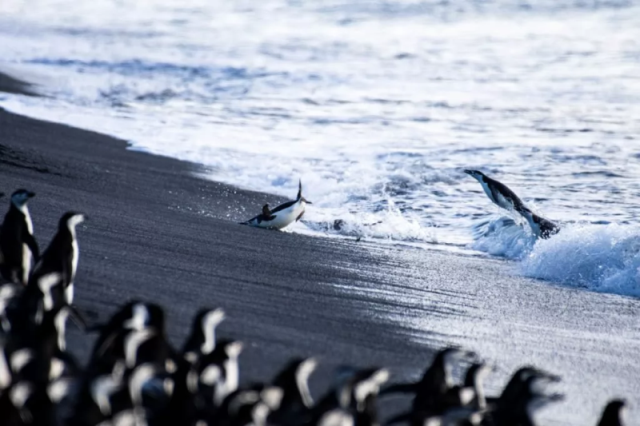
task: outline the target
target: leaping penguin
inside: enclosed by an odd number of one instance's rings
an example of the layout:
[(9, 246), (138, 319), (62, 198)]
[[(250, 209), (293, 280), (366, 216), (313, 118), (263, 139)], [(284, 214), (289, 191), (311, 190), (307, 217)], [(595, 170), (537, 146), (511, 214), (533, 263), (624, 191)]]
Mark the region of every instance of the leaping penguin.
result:
[(0, 272), (5, 279), (13, 283), (26, 285), (32, 268), (32, 261), (37, 262), (39, 257), (39, 247), (33, 235), (33, 227), (27, 203), (36, 194), (24, 189), (19, 189), (12, 194), (9, 209), (5, 216), (0, 233), (0, 250), (2, 254), (2, 262), (0, 262)]
[(264, 205), (262, 209), (262, 213), (246, 222), (242, 222), (242, 224), (263, 228), (272, 229), (282, 229), (294, 222), (300, 220), (304, 214), (306, 204), (313, 204), (302, 196), (302, 184), (299, 180), (299, 190), (296, 199), (280, 205), (273, 209), (270, 209), (268, 204)]
[(464, 172), (478, 180), (489, 199), (503, 209), (516, 212), (523, 216), (527, 221), (532, 231), (538, 238), (547, 239), (559, 232), (559, 226), (551, 221), (532, 212), (516, 194), (504, 184), (487, 176), (483, 173), (477, 170), (465, 170)]

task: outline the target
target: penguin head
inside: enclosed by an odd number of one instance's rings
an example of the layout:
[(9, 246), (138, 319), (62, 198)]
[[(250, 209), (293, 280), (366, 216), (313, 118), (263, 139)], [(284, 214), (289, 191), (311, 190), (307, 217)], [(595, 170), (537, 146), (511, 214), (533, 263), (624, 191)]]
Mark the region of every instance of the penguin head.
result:
[(149, 328), (154, 328), (160, 332), (164, 332), (165, 320), (164, 310), (158, 305), (153, 303), (139, 302), (134, 302), (128, 306), (127, 313), (129, 316), (123, 321), (122, 326), (125, 329), (129, 329), (139, 331)]
[(32, 192), (25, 189), (18, 189), (13, 193), (11, 197), (11, 201), (16, 207), (20, 208), (24, 206), (29, 200), (35, 196), (35, 193)]
[(444, 362), (448, 366), (455, 364), (460, 361), (473, 362), (477, 360), (477, 354), (472, 351), (466, 350), (456, 346), (451, 346), (441, 350), (435, 357), (434, 362)]
[(485, 174), (480, 171), (476, 170), (467, 169), (463, 172), (473, 177), (479, 181), (483, 181), (486, 176)]
[(221, 308), (213, 309), (204, 308), (197, 313), (193, 323), (191, 332), (193, 337), (197, 341), (200, 346), (199, 348), (201, 353), (206, 354), (211, 352), (215, 349), (216, 343), (215, 336), (217, 327), (225, 318), (225, 312)]
[(84, 214), (76, 212), (71, 211), (64, 214), (61, 218), (59, 222), (59, 228), (66, 228), (70, 230), (75, 230), (76, 226), (85, 221), (86, 217)]
[(243, 349), (243, 343), (239, 341), (222, 341), (222, 345), (224, 353), (231, 359), (237, 359), (241, 353)]
[(215, 329), (225, 318), (225, 314), (224, 310), (220, 308), (212, 309), (204, 308), (199, 311), (196, 316), (194, 323), (194, 327), (199, 326), (203, 331), (211, 329)]
[(366, 402), (372, 398), (376, 398), (380, 391), (381, 386), (387, 382), (390, 376), (390, 374), (388, 370), (384, 368), (373, 368), (361, 370), (356, 376), (353, 390), (354, 399), (356, 403), (356, 409), (361, 412), (364, 410)]

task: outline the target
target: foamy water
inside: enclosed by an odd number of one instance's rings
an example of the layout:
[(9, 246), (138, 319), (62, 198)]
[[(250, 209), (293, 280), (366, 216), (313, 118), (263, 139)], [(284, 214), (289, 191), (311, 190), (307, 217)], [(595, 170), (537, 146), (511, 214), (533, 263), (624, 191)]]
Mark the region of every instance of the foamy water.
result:
[[(100, 0), (91, 2), (3, 0), (0, 4), (0, 67), (40, 81), (47, 100), (0, 95), (0, 105), (18, 112), (105, 132), (131, 141), (134, 148), (209, 165), (210, 178), (257, 190), (293, 197), (299, 176), (304, 181), (306, 197), (313, 201), (302, 230), (401, 242), (438, 244), (443, 247), (465, 247), (520, 261), (522, 274), (595, 289), (638, 296), (638, 197), (640, 193), (640, 82), (640, 5), (623, 1), (584, 3), (568, 1), (515, 2), (437, 1), (208, 2), (204, 0), (135, 2)], [(561, 235), (536, 245), (523, 227), (496, 217), (505, 215), (491, 204), (475, 181), (461, 172), (465, 168), (477, 168), (506, 183), (541, 213), (566, 225)]]

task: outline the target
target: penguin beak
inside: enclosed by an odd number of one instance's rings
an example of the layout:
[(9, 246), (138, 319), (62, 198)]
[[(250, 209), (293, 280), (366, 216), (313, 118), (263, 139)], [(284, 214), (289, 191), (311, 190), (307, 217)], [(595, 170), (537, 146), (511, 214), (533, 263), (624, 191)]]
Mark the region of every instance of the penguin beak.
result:
[(27, 196), (28, 198), (32, 198), (35, 197), (36, 194), (33, 192), (27, 192)]

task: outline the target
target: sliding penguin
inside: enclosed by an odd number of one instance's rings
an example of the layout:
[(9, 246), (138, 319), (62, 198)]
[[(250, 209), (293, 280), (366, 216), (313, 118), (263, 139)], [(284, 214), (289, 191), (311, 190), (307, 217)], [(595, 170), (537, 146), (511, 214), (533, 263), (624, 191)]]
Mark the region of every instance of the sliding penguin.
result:
[(5, 216), (0, 233), (0, 249), (2, 253), (2, 261), (0, 267), (0, 272), (5, 279), (13, 283), (26, 285), (32, 268), (32, 261), (37, 262), (39, 257), (39, 247), (33, 235), (33, 227), (27, 204), (36, 194), (24, 189), (19, 189), (12, 194), (9, 209)]
[(79, 254), (78, 245), (76, 237), (76, 227), (85, 220), (84, 214), (73, 212), (66, 212), (59, 221), (58, 231), (38, 262), (37, 263), (29, 280), (28, 286), (41, 286), (41, 278), (48, 275), (57, 274), (60, 278), (60, 282), (56, 284), (56, 294), (63, 290), (65, 303), (71, 305), (73, 300), (74, 288), (74, 280), (77, 268)]
[(305, 208), (306, 204), (313, 204), (302, 196), (302, 186), (300, 180), (298, 193), (295, 200), (284, 203), (272, 210), (270, 209), (268, 204), (264, 205), (261, 214), (241, 224), (270, 229), (280, 229), (284, 228), (292, 223), (301, 219), (305, 212)]
[(483, 173), (477, 170), (465, 170), (464, 172), (475, 178), (481, 185), (484, 191), (490, 200), (500, 207), (509, 211), (515, 211), (524, 217), (527, 221), (536, 237), (546, 239), (560, 231), (559, 226), (551, 221), (540, 216), (532, 212), (516, 194), (504, 184), (487, 176)]

